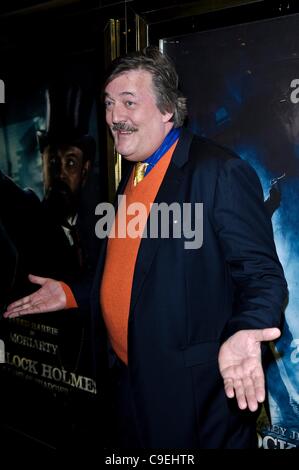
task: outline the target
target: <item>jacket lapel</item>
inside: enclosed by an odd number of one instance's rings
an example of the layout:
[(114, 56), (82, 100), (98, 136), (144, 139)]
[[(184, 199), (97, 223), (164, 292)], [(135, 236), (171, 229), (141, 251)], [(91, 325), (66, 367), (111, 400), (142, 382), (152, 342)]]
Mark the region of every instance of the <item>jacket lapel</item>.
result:
[[(181, 136), (176, 148), (169, 166), (154, 202), (158, 204), (162, 203), (170, 204), (177, 201), (177, 196), (179, 192), (179, 188), (183, 178), (183, 171), (181, 169), (188, 159), (189, 150), (193, 135), (183, 128)], [(129, 321), (132, 320), (132, 315), (137, 301), (142, 289), (145, 280), (158, 249), (161, 242), (161, 238), (142, 238), (138, 254), (134, 273), (131, 300), (131, 304)], [(147, 223), (147, 232), (149, 235), (149, 223)]]

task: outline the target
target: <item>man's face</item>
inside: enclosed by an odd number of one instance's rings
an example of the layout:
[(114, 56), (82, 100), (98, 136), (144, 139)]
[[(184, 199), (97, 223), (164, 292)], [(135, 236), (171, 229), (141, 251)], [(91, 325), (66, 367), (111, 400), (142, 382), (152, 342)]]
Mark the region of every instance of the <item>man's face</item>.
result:
[(149, 157), (161, 144), (165, 137), (173, 126), (170, 120), (173, 114), (169, 113), (162, 114), (156, 104), (152, 81), (152, 77), (149, 72), (142, 70), (133, 70), (124, 73), (118, 76), (108, 84), (105, 91), (106, 121), (111, 130), (115, 143), (116, 150), (129, 161), (142, 161)]
[(45, 199), (50, 207), (56, 214), (60, 218), (66, 218), (73, 215), (77, 212), (79, 200), (80, 192), (86, 180), (87, 174), (89, 169), (90, 161), (84, 161), (83, 153), (77, 146), (62, 146), (60, 147), (48, 146), (43, 153), (43, 170), (45, 193)]

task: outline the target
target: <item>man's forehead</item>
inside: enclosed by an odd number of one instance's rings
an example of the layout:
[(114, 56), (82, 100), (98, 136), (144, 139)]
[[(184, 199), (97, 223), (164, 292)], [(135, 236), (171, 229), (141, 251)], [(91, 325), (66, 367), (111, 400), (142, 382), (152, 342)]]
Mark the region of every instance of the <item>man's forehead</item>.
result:
[[(117, 92), (117, 96), (123, 97), (121, 96), (127, 97), (131, 97), (129, 96), (133, 97), (137, 95), (137, 93), (133, 91), (124, 91), (126, 90), (122, 91), (118, 93)], [(112, 96), (113, 92), (111, 93), (109, 93), (109, 90), (103, 94), (107, 97), (108, 97)]]
[(139, 95), (140, 90), (147, 89), (152, 89), (152, 77), (151, 73), (147, 71), (142, 69), (132, 70), (126, 71), (118, 75), (109, 82), (106, 87), (104, 91), (105, 96), (109, 96), (113, 94), (122, 95)]
[(73, 145), (62, 145), (60, 146), (51, 146), (47, 147), (45, 151), (46, 155), (52, 156), (54, 155), (60, 158), (63, 158), (69, 156), (73, 156), (79, 158), (83, 155), (83, 154), (82, 150), (78, 147)]

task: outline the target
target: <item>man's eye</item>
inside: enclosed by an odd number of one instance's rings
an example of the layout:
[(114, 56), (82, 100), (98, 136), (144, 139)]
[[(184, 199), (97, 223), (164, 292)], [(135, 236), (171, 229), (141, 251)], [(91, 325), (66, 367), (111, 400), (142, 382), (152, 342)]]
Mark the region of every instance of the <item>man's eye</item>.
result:
[(105, 104), (105, 108), (107, 109), (111, 107), (112, 103), (112, 102), (107, 100), (103, 103)]
[(74, 168), (76, 165), (76, 161), (73, 159), (69, 159), (67, 162), (67, 167), (72, 168)]
[(134, 104), (134, 102), (132, 101), (127, 101), (126, 104), (127, 107), (129, 108), (133, 106)]

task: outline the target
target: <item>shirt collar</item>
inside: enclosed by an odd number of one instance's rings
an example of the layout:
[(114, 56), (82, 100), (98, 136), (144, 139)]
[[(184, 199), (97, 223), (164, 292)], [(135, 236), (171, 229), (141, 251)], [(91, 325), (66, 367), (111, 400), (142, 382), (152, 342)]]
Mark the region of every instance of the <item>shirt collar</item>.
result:
[(162, 143), (156, 151), (144, 161), (144, 163), (148, 163), (148, 166), (146, 170), (145, 175), (153, 168), (160, 159), (169, 149), (176, 141), (179, 137), (181, 132), (181, 127), (177, 128), (172, 128), (168, 134), (166, 136)]

